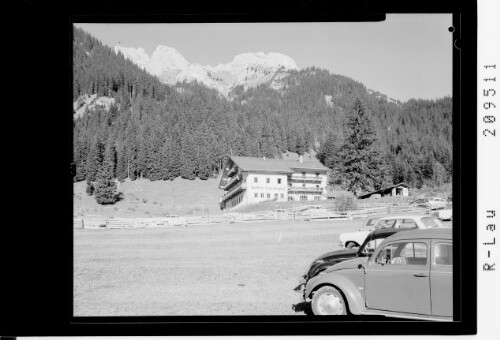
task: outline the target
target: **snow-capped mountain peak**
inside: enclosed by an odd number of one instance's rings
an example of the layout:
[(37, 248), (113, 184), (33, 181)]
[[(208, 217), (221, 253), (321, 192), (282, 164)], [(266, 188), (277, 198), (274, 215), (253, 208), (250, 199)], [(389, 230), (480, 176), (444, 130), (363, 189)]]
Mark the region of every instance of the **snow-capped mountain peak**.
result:
[(140, 68), (145, 69), (148, 64), (149, 64), (150, 60), (149, 56), (148, 55), (144, 50), (143, 48), (135, 48), (123, 47), (118, 45), (114, 47), (115, 54), (116, 53), (121, 52), (124, 56), (127, 59), (133, 62), (139, 66)]
[(142, 48), (131, 48), (115, 46), (115, 53), (121, 52), (127, 60), (128, 59), (151, 74), (157, 76), (164, 83), (173, 84), (184, 81), (190, 82), (195, 80), (216, 89), (227, 97), (232, 88), (238, 85), (242, 85), (246, 88), (256, 86), (263, 83), (271, 83), (279, 73), (282, 77), (285, 70), (299, 70), (294, 60), (288, 56), (280, 53), (271, 52), (267, 54), (263, 52), (237, 54), (230, 63), (220, 64), (214, 67), (209, 65), (203, 66), (199, 64), (188, 62), (176, 48), (159, 45), (149, 58)]
[(162, 45), (159, 45), (153, 53), (152, 53), (150, 61), (148, 66), (147, 71), (155, 75), (160, 75), (164, 70), (169, 69), (184, 69), (189, 67), (189, 63), (181, 54), (181, 53), (174, 48)]

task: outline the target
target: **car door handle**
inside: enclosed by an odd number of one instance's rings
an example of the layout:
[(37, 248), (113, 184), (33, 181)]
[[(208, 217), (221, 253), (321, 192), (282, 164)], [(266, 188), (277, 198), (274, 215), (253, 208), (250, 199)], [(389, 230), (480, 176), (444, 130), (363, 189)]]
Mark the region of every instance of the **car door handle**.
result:
[(428, 274), (422, 273), (417, 273), (412, 276), (416, 277), (428, 277)]

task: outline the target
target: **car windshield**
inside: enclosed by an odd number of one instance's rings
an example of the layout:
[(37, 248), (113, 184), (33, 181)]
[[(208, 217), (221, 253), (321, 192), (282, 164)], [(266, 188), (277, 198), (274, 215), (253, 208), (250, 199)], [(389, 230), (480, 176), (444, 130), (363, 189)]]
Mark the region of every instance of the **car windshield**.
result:
[(388, 235), (385, 235), (381, 236), (375, 236), (371, 238), (369, 242), (364, 243), (360, 249), (359, 248), (358, 254), (360, 254), (371, 255), (387, 236)]

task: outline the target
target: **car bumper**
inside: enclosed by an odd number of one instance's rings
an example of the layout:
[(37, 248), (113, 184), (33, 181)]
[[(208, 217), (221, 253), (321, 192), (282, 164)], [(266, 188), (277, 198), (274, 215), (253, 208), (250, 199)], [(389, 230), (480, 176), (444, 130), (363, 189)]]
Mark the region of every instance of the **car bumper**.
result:
[(304, 301), (306, 301), (305, 293), (306, 291), (306, 285), (308, 280), (307, 279), (306, 275), (304, 275), (300, 278), (299, 283), (299, 284), (295, 290), (300, 293)]

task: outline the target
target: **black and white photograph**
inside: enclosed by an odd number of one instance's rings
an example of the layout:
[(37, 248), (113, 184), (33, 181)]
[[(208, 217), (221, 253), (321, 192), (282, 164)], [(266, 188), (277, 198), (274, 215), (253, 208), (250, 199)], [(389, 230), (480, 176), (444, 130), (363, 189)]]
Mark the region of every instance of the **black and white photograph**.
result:
[(364, 22), (195, 23), (73, 23), (73, 165), (73, 316), (226, 316), (273, 315), (308, 316), (328, 315), (334, 320), (344, 315), (440, 321), (453, 321), (453, 163), (452, 78), (453, 26), (451, 14), (388, 14), (384, 21)]

